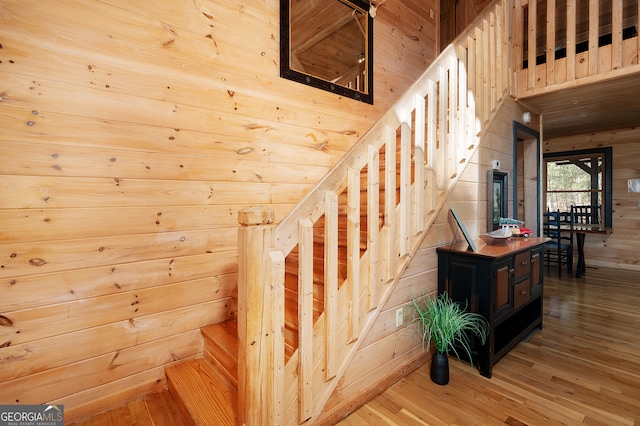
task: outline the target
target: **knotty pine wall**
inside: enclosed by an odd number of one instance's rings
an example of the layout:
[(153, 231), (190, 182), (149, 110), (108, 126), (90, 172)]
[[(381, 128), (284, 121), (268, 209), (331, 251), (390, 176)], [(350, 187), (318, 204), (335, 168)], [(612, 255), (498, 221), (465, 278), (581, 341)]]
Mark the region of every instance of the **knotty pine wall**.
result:
[[(448, 210), (454, 207), (473, 239), (487, 231), (487, 175), (493, 160), (501, 160), (501, 171), (508, 173), (509, 197), (509, 208), (511, 209), (513, 174), (513, 121), (521, 121), (525, 109), (509, 97), (498, 111), (498, 115), (487, 131), (487, 137), (483, 139), (452, 192), (446, 204), (439, 213), (394, 291), (383, 307), (382, 311), (328, 403), (326, 411), (319, 423), (323, 425), (331, 425), (341, 418), (340, 412), (352, 411), (425, 362), (427, 356), (422, 348), (416, 326), (411, 324), (411, 298), (437, 292), (437, 247), (456, 241), (464, 240)], [(396, 329), (395, 316), (398, 308), (403, 308), (405, 316), (404, 325)], [(539, 116), (533, 113), (532, 122), (527, 126), (539, 132)]]
[(612, 230), (611, 234), (586, 234), (585, 239), (585, 260), (587, 268), (602, 266), (635, 270), (640, 270), (640, 241), (638, 237), (640, 230), (640, 193), (628, 193), (627, 183), (628, 179), (640, 179), (639, 161), (640, 155), (640, 129), (635, 128), (590, 134), (585, 134), (562, 138), (550, 139), (543, 142), (543, 149), (545, 153), (608, 147), (612, 147), (612, 186), (613, 200)]
[(375, 21), (375, 105), (364, 104), (279, 78), (279, 0), (244, 2), (232, 0), (87, 0), (41, 1), (3, 0), (0, 4), (0, 254), (0, 404), (64, 403), (68, 422), (165, 387), (164, 366), (202, 353), (199, 327), (232, 317), (237, 268), (237, 210), (249, 205), (270, 205), (279, 220), (393, 103), (437, 55), (437, 0), (390, 0), (380, 7)]

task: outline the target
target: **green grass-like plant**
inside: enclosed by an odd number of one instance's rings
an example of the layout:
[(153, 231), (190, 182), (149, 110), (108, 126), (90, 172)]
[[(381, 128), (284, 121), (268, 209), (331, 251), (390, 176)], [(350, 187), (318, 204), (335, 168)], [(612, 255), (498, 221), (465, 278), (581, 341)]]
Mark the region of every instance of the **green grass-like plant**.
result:
[(424, 296), (412, 299), (414, 310), (414, 319), (417, 323), (422, 336), (423, 347), (429, 350), (432, 342), (438, 352), (448, 354), (451, 350), (459, 360), (460, 356), (456, 347), (462, 348), (467, 353), (469, 361), (472, 362), (469, 332), (478, 336), (482, 344), (485, 344), (488, 331), (488, 323), (484, 317), (479, 314), (467, 311), (467, 306), (452, 300), (446, 293), (442, 293), (438, 297)]

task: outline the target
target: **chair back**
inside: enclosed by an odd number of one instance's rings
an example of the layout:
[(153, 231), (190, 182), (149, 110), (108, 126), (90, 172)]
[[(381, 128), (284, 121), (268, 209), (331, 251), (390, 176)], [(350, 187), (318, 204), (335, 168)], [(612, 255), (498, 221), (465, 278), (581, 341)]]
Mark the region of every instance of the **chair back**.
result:
[(599, 218), (600, 206), (598, 206), (594, 209), (591, 205), (571, 205), (571, 218), (575, 224), (599, 224), (600, 222)]
[(560, 237), (560, 211), (549, 211), (545, 213), (544, 228), (544, 235), (549, 238), (556, 240)]
[(548, 211), (545, 214), (544, 227), (543, 231), (545, 236), (551, 239), (550, 243), (557, 245), (558, 249), (563, 244), (563, 240), (567, 240), (568, 244), (572, 244), (572, 238), (568, 236), (562, 236), (561, 227), (564, 224), (573, 225), (573, 215), (569, 212), (561, 212), (558, 210), (554, 211)]
[(572, 226), (574, 223), (573, 216), (571, 212), (564, 212), (558, 211), (559, 221), (561, 225), (567, 225)]

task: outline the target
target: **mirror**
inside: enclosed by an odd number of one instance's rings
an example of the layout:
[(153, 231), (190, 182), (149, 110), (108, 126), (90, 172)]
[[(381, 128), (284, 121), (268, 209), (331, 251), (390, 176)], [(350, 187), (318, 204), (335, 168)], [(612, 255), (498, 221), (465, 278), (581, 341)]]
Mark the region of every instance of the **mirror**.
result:
[(505, 218), (509, 217), (508, 210), (508, 177), (507, 173), (500, 172), (492, 169), (488, 173), (488, 218), (487, 231), (490, 232), (496, 230), (500, 227), (500, 217)]
[(361, 0), (281, 0), (281, 12), (280, 32), (281, 42), (280, 61), (280, 76), (295, 81), (371, 104), (373, 104), (373, 20), (369, 12), (369, 2)]

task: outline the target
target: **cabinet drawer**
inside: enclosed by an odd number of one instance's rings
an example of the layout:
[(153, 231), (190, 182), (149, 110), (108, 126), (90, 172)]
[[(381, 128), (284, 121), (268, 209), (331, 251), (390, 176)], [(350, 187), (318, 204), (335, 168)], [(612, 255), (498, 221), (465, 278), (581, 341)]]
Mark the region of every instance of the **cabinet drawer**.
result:
[(514, 308), (517, 308), (528, 301), (530, 297), (530, 281), (531, 280), (527, 279), (519, 283), (514, 286)]
[(515, 255), (515, 273), (514, 280), (517, 281), (522, 277), (530, 272), (530, 263), (531, 255), (529, 251)]

